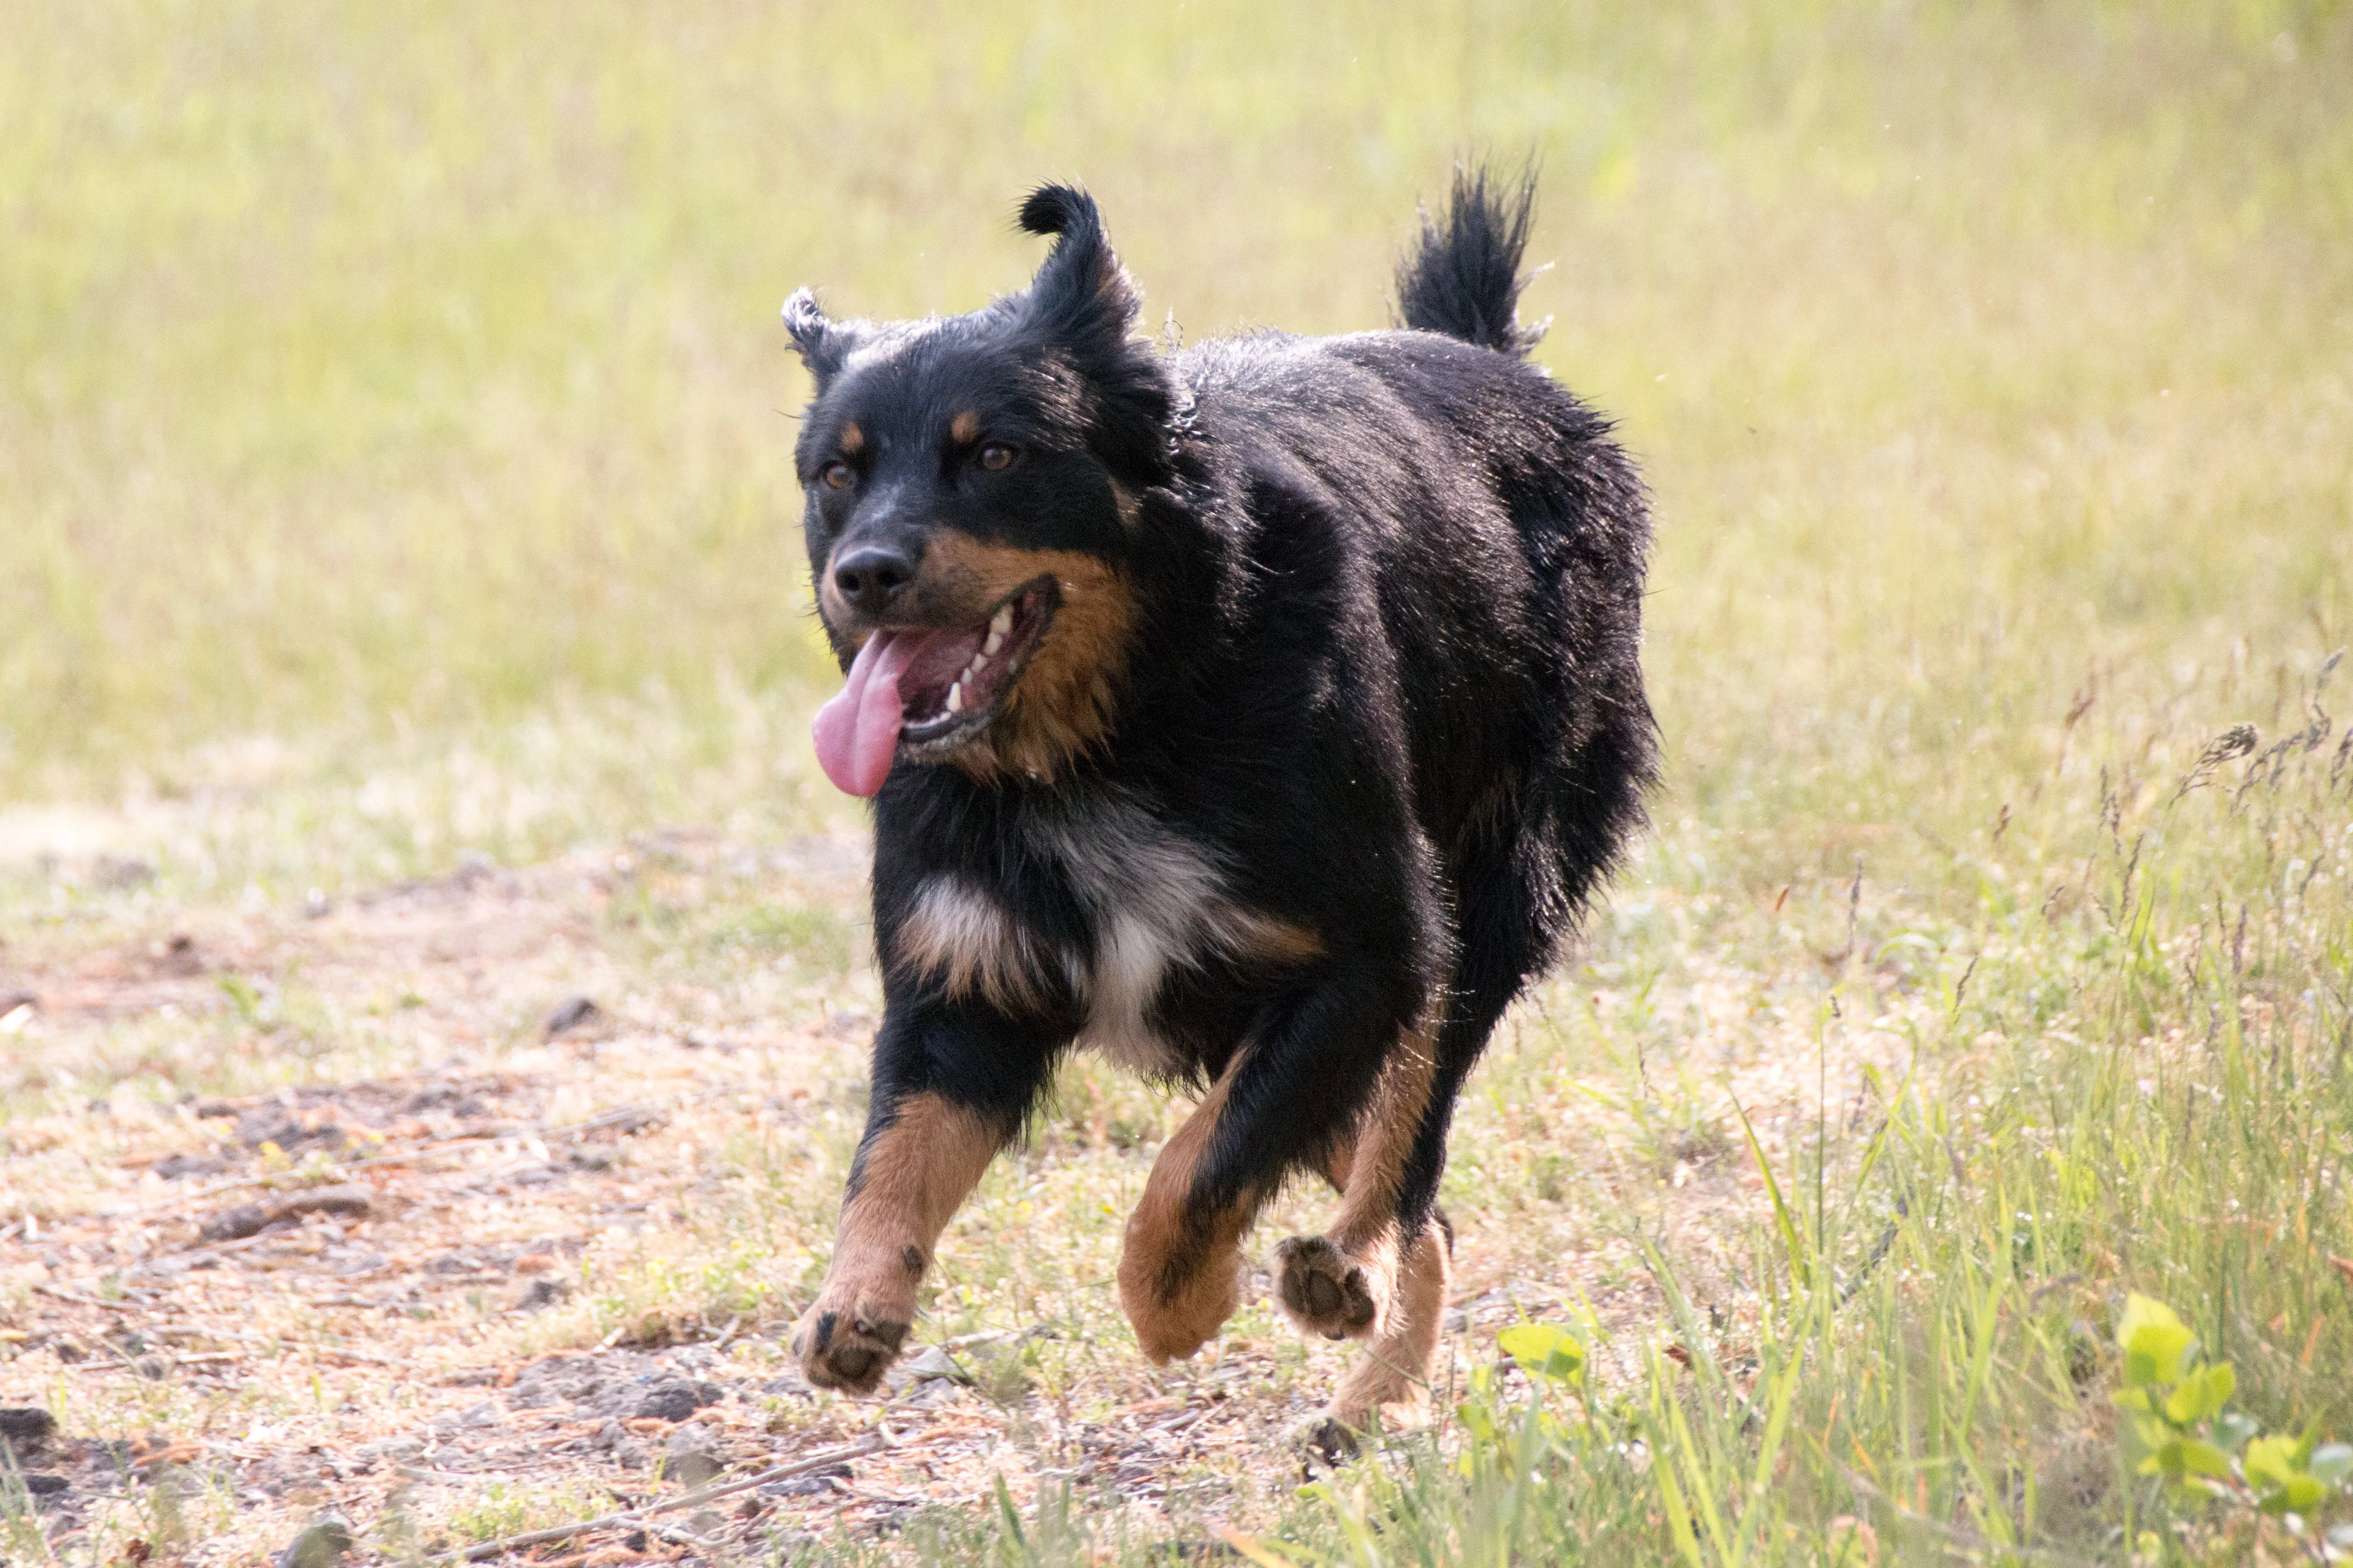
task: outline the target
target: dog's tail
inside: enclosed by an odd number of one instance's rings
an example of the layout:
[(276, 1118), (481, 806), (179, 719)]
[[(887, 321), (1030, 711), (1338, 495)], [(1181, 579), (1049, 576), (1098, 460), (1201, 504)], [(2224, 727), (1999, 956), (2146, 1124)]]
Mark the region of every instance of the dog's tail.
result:
[(1524, 355), (1540, 340), (1548, 322), (1525, 329), (1517, 322), (1515, 307), (1525, 281), (1518, 270), (1532, 223), (1536, 178), (1533, 166), (1513, 178), (1497, 179), (1484, 167), (1456, 166), (1449, 207), (1442, 222), (1423, 212), (1419, 236), (1399, 261), (1397, 271), (1398, 310), (1404, 326), (1443, 333), (1514, 356)]

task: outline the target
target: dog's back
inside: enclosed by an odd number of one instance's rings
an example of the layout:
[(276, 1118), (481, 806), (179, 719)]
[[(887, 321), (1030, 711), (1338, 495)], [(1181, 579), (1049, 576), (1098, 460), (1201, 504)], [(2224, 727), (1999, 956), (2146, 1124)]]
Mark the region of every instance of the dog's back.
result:
[(1208, 342), (1179, 359), (1199, 430), (1229, 447), (1256, 493), (1247, 510), (1289, 535), (1255, 541), (1254, 562), (1283, 588), (1273, 613), (1297, 618), (1309, 584), (1325, 582), (1344, 624), (1349, 588), (1368, 592), (1394, 671), (1400, 738), (1409, 756), (1416, 814), (1469, 917), (1475, 883), (1502, 858), (1536, 929), (1509, 962), (1536, 968), (1640, 817), (1641, 793), (1655, 773), (1654, 731), (1639, 669), (1640, 598), (1648, 540), (1644, 489), (1603, 419), (1524, 357), (1543, 333), (1514, 320), (1533, 189), (1499, 189), (1482, 173), (1465, 173), (1441, 221), (1428, 220), (1398, 271), (1401, 330), (1316, 339), (1271, 333)]

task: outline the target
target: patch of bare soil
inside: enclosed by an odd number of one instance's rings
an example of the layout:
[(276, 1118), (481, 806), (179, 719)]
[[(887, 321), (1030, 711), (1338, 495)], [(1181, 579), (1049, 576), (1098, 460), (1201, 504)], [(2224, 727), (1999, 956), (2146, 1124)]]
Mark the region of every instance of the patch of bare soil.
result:
[[(1213, 1362), (1163, 1375), (1113, 1345), (1107, 1397), (1041, 1399), (1018, 1370), (1028, 1331), (965, 1334), (911, 1348), (877, 1404), (812, 1394), (778, 1343), (819, 1258), (871, 1028), (856, 979), (801, 974), (787, 962), (702, 969), (671, 956), (702, 940), (661, 913), (695, 910), (716, 878), (755, 882), (782, 907), (856, 910), (863, 846), (819, 840), (754, 865), (717, 841), (686, 839), (518, 872), (486, 867), (292, 914), (176, 916), (166, 927), (70, 931), (3, 953), (8, 1060), (21, 1080), (132, 1082), (194, 1039), (237, 1059), (321, 1049), (322, 1062), (380, 1061), (383, 1069), (248, 1093), (101, 1100), (9, 1123), (0, 1205), (0, 1395), (24, 1519), (60, 1552), (262, 1562), (323, 1517), (350, 1521), (364, 1552), (540, 1552), (542, 1561), (714, 1560), (899, 1527), (924, 1503), (986, 1501), (1004, 1476), (1020, 1501), (1066, 1481), (1163, 1519), (1244, 1507), (1236, 1477), (1271, 1498), (1300, 1480), (1303, 1460), (1286, 1439), (1337, 1365), (1328, 1347), (1300, 1351), (1238, 1322)], [(1453, 1337), (1582, 1299), (1627, 1321), (1655, 1309), (1619, 1249), (1584, 1238), (1531, 1262), (1520, 1237), (1472, 1232), (1458, 1264)], [(718, 1199), (715, 1172), (750, 1140), (806, 1177), (806, 1226), (727, 1247), (711, 1231), (663, 1249)], [(1717, 1148), (1693, 1148), (1665, 1184), (1685, 1229), (1753, 1212), (1756, 1188)], [(1592, 1108), (1547, 1134), (1619, 1167)], [(557, 1526), (617, 1514), (614, 1522), (569, 1534)]]

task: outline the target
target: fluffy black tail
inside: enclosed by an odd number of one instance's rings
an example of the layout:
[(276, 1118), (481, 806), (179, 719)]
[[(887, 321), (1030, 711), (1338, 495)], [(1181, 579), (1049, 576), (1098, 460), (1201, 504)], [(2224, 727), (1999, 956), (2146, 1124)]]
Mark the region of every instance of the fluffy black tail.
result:
[(1486, 169), (1457, 166), (1449, 207), (1442, 223), (1423, 213), (1419, 234), (1398, 263), (1397, 273), (1398, 310), (1405, 326), (1451, 335), (1507, 354), (1523, 355), (1543, 337), (1545, 324), (1524, 330), (1516, 320), (1515, 306), (1525, 281), (1518, 271), (1533, 218), (1536, 180), (1533, 167), (1512, 179), (1495, 180)]

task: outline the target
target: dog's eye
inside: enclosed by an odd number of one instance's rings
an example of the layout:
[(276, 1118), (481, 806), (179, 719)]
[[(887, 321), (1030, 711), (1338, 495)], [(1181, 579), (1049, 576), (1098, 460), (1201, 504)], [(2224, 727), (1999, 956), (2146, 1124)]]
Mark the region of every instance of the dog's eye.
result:
[(828, 488), (839, 490), (849, 489), (855, 480), (855, 473), (849, 464), (837, 460), (826, 464), (819, 469), (819, 478)]
[(983, 468), (991, 471), (1001, 471), (1010, 467), (1016, 458), (1016, 450), (1011, 447), (1003, 443), (992, 442), (979, 447), (976, 458)]

